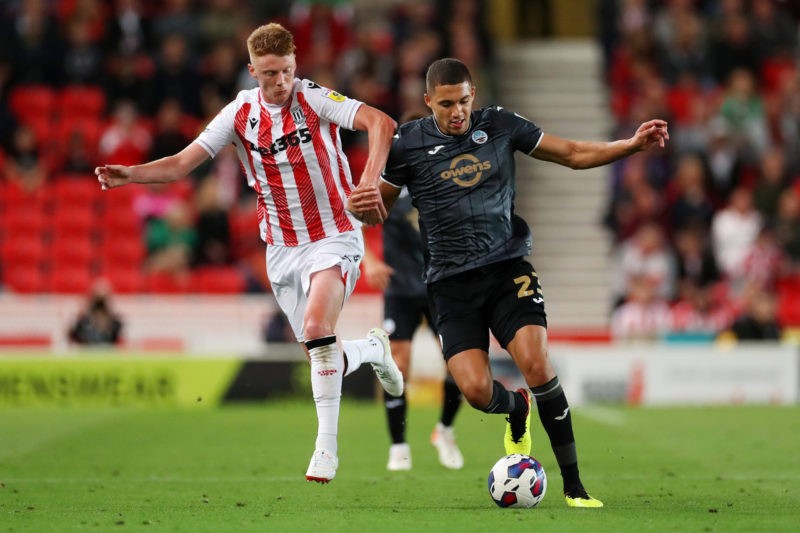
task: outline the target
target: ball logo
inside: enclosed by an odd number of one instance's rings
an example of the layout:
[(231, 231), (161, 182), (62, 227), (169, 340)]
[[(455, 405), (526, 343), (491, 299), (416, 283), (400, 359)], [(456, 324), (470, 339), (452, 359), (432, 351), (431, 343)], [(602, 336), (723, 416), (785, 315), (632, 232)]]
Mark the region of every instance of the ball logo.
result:
[(478, 144), (484, 144), (488, 139), (488, 134), (481, 130), (477, 130), (473, 132), (472, 137), (472, 141)]
[(440, 177), (445, 180), (452, 179), (454, 183), (462, 187), (471, 187), (479, 183), (483, 172), (491, 169), (491, 163), (488, 161), (481, 161), (472, 154), (462, 154), (451, 161), (449, 169), (440, 173)]

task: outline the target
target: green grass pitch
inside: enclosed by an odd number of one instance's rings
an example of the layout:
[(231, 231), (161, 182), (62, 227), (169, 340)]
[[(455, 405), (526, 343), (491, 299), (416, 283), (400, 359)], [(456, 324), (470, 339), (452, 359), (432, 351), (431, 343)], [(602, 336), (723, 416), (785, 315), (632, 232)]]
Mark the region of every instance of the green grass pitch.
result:
[(41, 531), (348, 531), (632, 531), (796, 531), (800, 522), (800, 407), (638, 408), (583, 407), (573, 410), (582, 474), (589, 491), (607, 504), (603, 510), (567, 509), (561, 496), (561, 480), (546, 438), (537, 422), (534, 434), (534, 453), (549, 474), (547, 496), (535, 510), (509, 510), (496, 507), (487, 493), (486, 477), (494, 461), (502, 455), (503, 418), (463, 408), (455, 425), (466, 463), (464, 470), (453, 472), (439, 466), (428, 438), (438, 412), (432, 407), (410, 407), (409, 436), (415, 466), (411, 472), (393, 473), (385, 471), (388, 442), (382, 408), (378, 403), (345, 402), (340, 421), (340, 467), (336, 480), (326, 486), (305, 482), (304, 473), (313, 448), (316, 423), (311, 399), (197, 410), (5, 410), (0, 412), (0, 532)]

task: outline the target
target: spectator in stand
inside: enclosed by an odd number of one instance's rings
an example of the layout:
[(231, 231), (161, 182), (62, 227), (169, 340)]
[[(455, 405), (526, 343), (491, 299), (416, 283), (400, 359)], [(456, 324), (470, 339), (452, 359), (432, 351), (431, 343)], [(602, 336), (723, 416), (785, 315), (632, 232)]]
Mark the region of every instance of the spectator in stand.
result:
[(674, 256), (667, 243), (663, 232), (659, 225), (653, 222), (645, 222), (630, 239), (623, 244), (619, 254), (617, 273), (614, 285), (618, 303), (623, 301), (626, 295), (630, 293), (630, 288), (633, 281), (643, 277), (649, 278), (658, 298), (667, 301), (672, 298), (675, 290), (675, 271)]
[(147, 223), (145, 232), (146, 246), (148, 254), (147, 267), (149, 271), (168, 273), (179, 277), (188, 274), (193, 252), (197, 242), (197, 237), (193, 223), (191, 209), (189, 203), (184, 201), (175, 201), (169, 208), (163, 218), (151, 218)]
[(66, 146), (62, 149), (64, 150), (61, 166), (61, 170), (65, 173), (80, 174), (80, 173), (91, 174), (93, 170), (96, 159), (96, 154), (90, 147), (88, 142), (83, 132), (79, 131), (72, 131), (68, 137)]
[(10, 56), (14, 64), (15, 83), (42, 84), (57, 86), (62, 82), (62, 56), (63, 46), (57, 21), (53, 16), (45, 0), (30, 0), (21, 3), (20, 8), (10, 26), (10, 35), (5, 37), (8, 41), (13, 52)]
[(715, 213), (711, 226), (712, 249), (723, 274), (731, 278), (735, 278), (742, 269), (743, 262), (750, 247), (755, 241), (763, 223), (762, 218), (753, 206), (751, 191), (744, 187), (739, 187), (732, 192), (727, 207)]
[(117, 345), (121, 340), (123, 325), (122, 321), (112, 308), (110, 304), (111, 287), (106, 280), (102, 279), (95, 282), (92, 287), (84, 307), (68, 332), (69, 339), (76, 344), (87, 345)]
[(151, 44), (151, 32), (148, 20), (144, 13), (142, 0), (115, 0), (113, 13), (108, 22), (106, 37), (104, 49), (128, 58), (135, 58), (147, 55)]
[(787, 13), (785, 6), (781, 6), (774, 0), (751, 0), (750, 23), (753, 44), (759, 60), (762, 65), (766, 60), (779, 58), (790, 58), (796, 54), (798, 39), (798, 25)]
[(182, 36), (189, 47), (193, 49), (197, 46), (199, 39), (199, 23), (198, 16), (192, 6), (192, 0), (165, 0), (164, 5), (159, 14), (152, 22), (152, 34), (156, 42), (161, 42), (170, 35), (177, 34)]
[(605, 225), (613, 232), (615, 241), (621, 243), (632, 237), (641, 225), (647, 221), (654, 221), (663, 222), (666, 214), (666, 205), (664, 199), (650, 182), (648, 178), (651, 174), (648, 164), (650, 159), (640, 154), (629, 157), (621, 168), (620, 185), (614, 188), (612, 199), (604, 220)]
[(710, 67), (706, 37), (702, 20), (690, 9), (676, 13), (675, 24), (666, 40), (660, 41), (658, 51), (660, 71), (669, 84), (675, 84), (681, 75), (689, 74), (699, 79), (704, 83), (708, 82)]
[(189, 117), (184, 117), (181, 105), (178, 100), (170, 98), (161, 102), (155, 120), (155, 132), (147, 160), (159, 159), (175, 153), (187, 145), (190, 139), (186, 133), (185, 124)]
[(720, 273), (714, 256), (708, 244), (705, 227), (694, 226), (684, 228), (676, 234), (674, 239), (676, 252), (678, 299), (689, 300), (695, 287), (704, 287), (717, 284), (720, 280)]
[(129, 165), (138, 164), (146, 160), (152, 144), (152, 136), (142, 122), (135, 104), (131, 101), (120, 101), (116, 103), (112, 121), (102, 133), (99, 143), (99, 155), (105, 160), (112, 161), (116, 164)]
[(246, 63), (240, 64), (236, 49), (232, 42), (224, 40), (215, 43), (209, 53), (204, 57), (200, 71), (201, 77), (200, 97), (203, 109), (219, 109), (219, 104), (234, 98), (238, 92), (239, 74), (242, 68), (246, 67)]
[(25, 191), (30, 192), (40, 189), (46, 181), (48, 169), (48, 165), (44, 158), (34, 131), (26, 125), (20, 125), (14, 133), (11, 145), (6, 154), (5, 165), (4, 169), (6, 180), (11, 183), (15, 183), (20, 188)]
[(109, 54), (106, 63), (106, 70), (102, 84), (107, 97), (107, 103), (111, 108), (107, 112), (113, 111), (113, 105), (121, 100), (135, 101), (141, 110), (148, 111), (156, 107), (153, 103), (152, 87), (149, 80), (153, 66), (152, 61), (146, 56), (136, 56), (120, 54)]
[(670, 221), (670, 228), (672, 232), (678, 232), (689, 227), (700, 227), (709, 228), (714, 212), (714, 205), (707, 192), (705, 168), (703, 161), (698, 155), (688, 154), (680, 157), (677, 164), (677, 168), (671, 184), (674, 194), (668, 208)]
[(748, 163), (755, 163), (768, 146), (770, 141), (763, 100), (757, 91), (756, 79), (751, 71), (744, 69), (735, 69), (729, 75), (719, 112), (719, 118), (729, 137), (729, 142), (733, 143), (741, 157)]
[(226, 265), (231, 263), (231, 237), (227, 211), (223, 207), (220, 201), (218, 189), (218, 182), (212, 175), (202, 180), (196, 190), (194, 200), (194, 204), (197, 214), (195, 224), (196, 238), (193, 264), (197, 266), (206, 265)]
[(262, 2), (246, 2), (239, 0), (209, 0), (205, 5), (199, 17), (199, 29), (200, 45), (203, 51), (211, 49), (216, 42), (227, 40), (236, 40), (241, 38), (243, 33), (245, 37), (253, 27), (249, 10), (249, 4)]
[(719, 29), (712, 37), (711, 50), (713, 73), (718, 84), (725, 84), (735, 70), (745, 70), (755, 77), (759, 69), (759, 58), (751, 37), (746, 16), (743, 12), (732, 12), (724, 15), (719, 22)]
[(782, 329), (777, 317), (777, 303), (775, 294), (767, 291), (756, 291), (748, 297), (744, 312), (736, 318), (730, 329), (723, 334), (723, 338), (730, 337), (743, 341), (754, 340), (766, 340), (777, 341), (781, 339)]
[(652, 341), (660, 339), (670, 329), (671, 315), (670, 308), (666, 300), (658, 296), (657, 283), (648, 275), (639, 275), (632, 278), (629, 283), (629, 289), (624, 302), (612, 314), (610, 327), (612, 338), (616, 341)]
[(756, 239), (748, 249), (742, 262), (741, 272), (735, 277), (731, 279), (731, 285), (735, 292), (738, 287), (740, 293), (745, 290), (756, 289), (763, 291), (775, 291), (778, 279), (783, 275), (785, 264), (785, 258), (782, 250), (776, 240), (774, 232), (770, 225), (764, 225), (760, 230)]
[(789, 181), (786, 170), (784, 152), (782, 148), (776, 145), (767, 150), (761, 158), (758, 179), (753, 191), (753, 203), (765, 221), (773, 221), (777, 215), (779, 200)]
[(712, 285), (699, 285), (691, 283), (684, 286), (683, 295), (671, 308), (671, 319), (670, 332), (684, 335), (713, 337), (729, 328), (733, 321), (734, 315), (732, 307), (718, 297)]
[(774, 224), (774, 228), (776, 240), (787, 260), (787, 271), (794, 273), (800, 272), (800, 199), (796, 190), (792, 189), (785, 189), (782, 194), (779, 201), (777, 214)]
[(202, 111), (198, 89), (200, 85), (200, 79), (195, 61), (187, 48), (185, 39), (181, 35), (175, 34), (169, 36), (161, 43), (154, 76), (152, 81), (153, 89), (153, 96), (155, 105), (169, 98), (174, 98), (181, 102), (185, 112), (196, 117), (202, 117)]
[(66, 30), (66, 46), (63, 61), (64, 76), (63, 80), (65, 84), (98, 84), (102, 78), (102, 51), (92, 40), (90, 20), (83, 18), (75, 18), (69, 21)]

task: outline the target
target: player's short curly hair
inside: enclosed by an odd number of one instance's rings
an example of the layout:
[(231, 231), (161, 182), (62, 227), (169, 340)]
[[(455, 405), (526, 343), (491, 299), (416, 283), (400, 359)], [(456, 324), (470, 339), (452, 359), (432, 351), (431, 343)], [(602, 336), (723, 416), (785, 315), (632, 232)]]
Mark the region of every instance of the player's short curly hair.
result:
[(436, 86), (443, 85), (457, 85), (467, 81), (471, 86), (473, 83), (469, 69), (464, 63), (457, 59), (451, 58), (444, 58), (434, 61), (429, 67), (426, 74), (426, 89), (429, 94), (432, 93)]
[(287, 56), (295, 53), (296, 47), (292, 33), (281, 25), (277, 23), (270, 23), (256, 28), (250, 35), (247, 40), (248, 51), (252, 57), (260, 57), (269, 54), (273, 54), (277, 56)]

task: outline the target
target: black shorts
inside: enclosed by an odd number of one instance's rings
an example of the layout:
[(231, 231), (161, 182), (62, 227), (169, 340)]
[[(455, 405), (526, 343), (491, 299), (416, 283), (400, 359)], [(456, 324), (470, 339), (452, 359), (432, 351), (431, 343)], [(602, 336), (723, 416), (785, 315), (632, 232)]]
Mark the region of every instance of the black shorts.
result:
[(436, 327), (430, 310), (428, 298), (423, 297), (384, 296), (384, 328), (389, 334), (390, 340), (410, 340), (424, 319), (436, 336)]
[(464, 350), (477, 348), (488, 352), (490, 330), (502, 347), (506, 348), (518, 330), (527, 325), (547, 326), (544, 301), (538, 277), (531, 264), (521, 258), (496, 263), (464, 272), (430, 284), (428, 292), (442, 343), (445, 360)]

